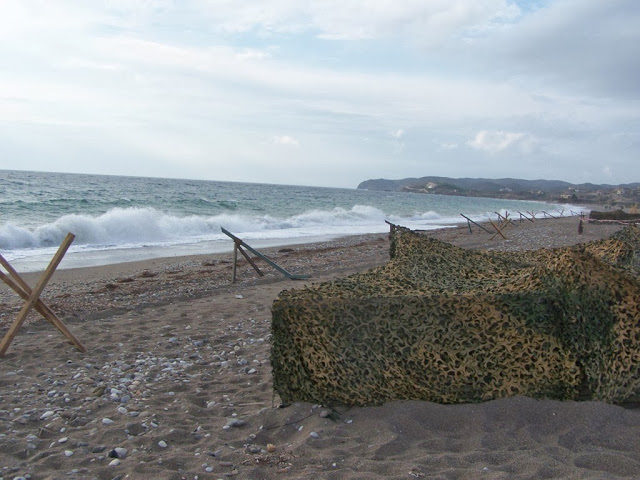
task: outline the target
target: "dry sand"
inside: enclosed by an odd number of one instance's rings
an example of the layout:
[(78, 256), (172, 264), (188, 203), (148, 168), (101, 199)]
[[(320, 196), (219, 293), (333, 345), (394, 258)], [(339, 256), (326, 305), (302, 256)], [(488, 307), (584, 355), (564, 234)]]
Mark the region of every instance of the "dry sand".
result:
[[(260, 278), (244, 261), (239, 267), (239, 282), (231, 286), (231, 254), (201, 257), (173, 258), (95, 268), (58, 271), (42, 296), (89, 350), (80, 354), (48, 323), (32, 314), (0, 362), (0, 478), (113, 479), (211, 479), (235, 477), (245, 479), (417, 479), (595, 479), (640, 478), (640, 410), (595, 402), (564, 402), (516, 397), (481, 404), (447, 405), (413, 401), (366, 408), (329, 407), (301, 403), (278, 409), (279, 399), (273, 394), (269, 361), (271, 304), (281, 290), (336, 278), (382, 264), (388, 259), (387, 235), (372, 235), (331, 242), (264, 251), (290, 272), (312, 274), (310, 281), (289, 281), (261, 262), (265, 276)], [(513, 250), (566, 245), (605, 237), (620, 227), (609, 225), (585, 225), (584, 235), (577, 235), (578, 218), (521, 223), (506, 229), (507, 241), (481, 232), (469, 235), (466, 227), (429, 233), (436, 237), (470, 248)], [(0, 336), (4, 334), (21, 306), (18, 296), (0, 284)], [(33, 286), (37, 274), (25, 275)]]

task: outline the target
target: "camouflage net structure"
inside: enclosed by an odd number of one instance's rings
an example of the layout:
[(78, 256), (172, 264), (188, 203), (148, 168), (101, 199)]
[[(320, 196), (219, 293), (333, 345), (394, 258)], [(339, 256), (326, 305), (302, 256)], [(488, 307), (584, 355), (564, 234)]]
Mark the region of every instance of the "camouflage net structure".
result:
[(640, 228), (631, 226), (604, 240), (565, 248), (506, 253), (466, 250), (402, 228), (391, 234), (391, 259), (386, 265), (338, 280), (282, 292), (272, 305), (272, 361), (274, 388), (284, 402), (303, 401), (326, 404), (373, 405), (400, 399), (416, 399), (444, 403), (478, 402), (514, 395), (560, 399), (591, 399), (618, 403), (640, 395)]

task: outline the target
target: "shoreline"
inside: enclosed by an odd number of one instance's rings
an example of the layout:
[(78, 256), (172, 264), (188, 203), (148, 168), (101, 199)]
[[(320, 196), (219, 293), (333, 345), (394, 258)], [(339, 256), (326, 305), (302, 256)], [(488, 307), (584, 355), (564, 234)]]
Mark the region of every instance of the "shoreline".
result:
[[(261, 250), (290, 273), (311, 273), (310, 280), (290, 280), (259, 261), (264, 277), (260, 277), (241, 256), (236, 284), (231, 284), (231, 253), (158, 259), (56, 272), (42, 297), (88, 350), (81, 354), (47, 322), (32, 314), (0, 361), (0, 477), (42, 479), (111, 479), (115, 478), (202, 479), (246, 478), (257, 479), (370, 479), (445, 478), (501, 480), (505, 478), (637, 479), (640, 472), (640, 410), (597, 402), (564, 402), (515, 397), (477, 404), (446, 405), (414, 401), (392, 402), (380, 407), (353, 408), (296, 403), (283, 409), (273, 392), (270, 361), (271, 306), (280, 291), (343, 277), (385, 263), (390, 255), (387, 233)], [(622, 226), (585, 224), (583, 235), (577, 235), (578, 217), (522, 223), (505, 229), (506, 241), (474, 229), (472, 236), (465, 227), (426, 232), (430, 236), (468, 248), (489, 249), (510, 252), (533, 248), (553, 248), (607, 237)], [(3, 283), (0, 289), (0, 334), (4, 333), (23, 303)], [(33, 286), (39, 273), (24, 275)]]
[[(231, 287), (232, 256), (230, 252), (165, 257), (95, 266), (56, 270), (41, 297), (53, 299), (60, 317), (92, 314), (101, 309), (109, 311), (137, 307), (135, 298), (140, 298), (142, 304), (203, 296), (218, 290)], [(291, 273), (311, 275), (310, 283), (325, 281), (381, 265), (388, 260), (388, 233), (347, 236), (332, 240), (262, 248), (257, 249)], [(560, 247), (604, 238), (624, 227), (614, 224), (585, 224), (583, 235), (577, 235), (578, 216), (570, 217), (539, 219), (534, 222), (520, 221), (504, 230), (506, 241), (496, 234), (487, 234), (474, 225), (470, 234), (466, 225), (424, 231), (425, 235), (466, 248), (505, 251)], [(302, 286), (306, 281), (287, 279), (261, 260), (255, 261), (265, 276), (260, 277), (242, 256), (238, 255), (237, 285), (253, 286), (273, 282), (293, 282), (292, 286)], [(17, 312), (23, 302), (12, 290), (0, 281), (0, 329), (7, 325), (8, 317)], [(31, 285), (35, 285), (42, 271), (19, 273)], [(89, 304), (68, 292), (94, 297)], [(35, 313), (30, 313), (27, 323), (39, 318)], [(153, 294), (144, 294), (151, 289), (157, 289)]]
[[(71, 245), (58, 269), (64, 270), (167, 258), (232, 252), (231, 240), (219, 233), (219, 239), (202, 240), (197, 242), (168, 244), (158, 244), (119, 246), (113, 245), (109, 248), (84, 250), (88, 245)], [(265, 232), (267, 238), (252, 239), (250, 233), (248, 238), (243, 239), (257, 249), (284, 247), (337, 240), (351, 236), (377, 235), (385, 233), (385, 225), (381, 222), (375, 226), (369, 225), (366, 229), (373, 232), (359, 232), (355, 233), (314, 231), (298, 232), (301, 236), (277, 238), (269, 238), (269, 232)], [(14, 252), (8, 251), (5, 256), (17, 270), (24, 272), (35, 272), (44, 270), (57, 249), (57, 244), (51, 247), (20, 250)], [(443, 218), (434, 225), (429, 225), (427, 220), (423, 227), (419, 227), (416, 222), (408, 221), (408, 228), (425, 228), (430, 231), (451, 228), (457, 228), (466, 224), (464, 220), (457, 216)], [(553, 215), (562, 215), (566, 212), (573, 214), (577, 211), (563, 209), (553, 210)], [(569, 205), (578, 211), (587, 212), (592, 206), (579, 206)], [(547, 206), (547, 210), (558, 205), (538, 202)], [(233, 232), (239, 236), (243, 237), (243, 233)], [(545, 210), (539, 210), (540, 216)]]

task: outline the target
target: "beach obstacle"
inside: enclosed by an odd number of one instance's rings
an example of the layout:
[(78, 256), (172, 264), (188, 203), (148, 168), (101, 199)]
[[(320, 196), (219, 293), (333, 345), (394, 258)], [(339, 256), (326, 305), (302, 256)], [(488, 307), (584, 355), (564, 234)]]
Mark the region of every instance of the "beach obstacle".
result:
[(521, 223), (523, 218), (533, 223), (535, 223), (535, 216), (529, 216), (519, 211), (518, 212), (520, 216), (520, 221)]
[(4, 257), (0, 256), (0, 264), (8, 271), (8, 276), (0, 270), (0, 279), (25, 300), (24, 304), (18, 315), (0, 343), (0, 356), (2, 358), (20, 329), (30, 311), (34, 309), (54, 326), (74, 344), (79, 351), (86, 353), (86, 349), (55, 314), (40, 298), (40, 296), (76, 236), (68, 233), (48, 266), (33, 289), (26, 283)]
[(500, 222), (500, 227), (503, 228), (510, 225), (517, 226), (512, 220), (509, 213), (505, 211), (505, 215), (503, 215), (498, 212), (493, 212), (497, 215)]
[[(492, 236), (491, 239), (492, 240), (499, 235), (506, 240), (506, 236), (504, 235), (502, 231), (504, 228), (510, 221), (504, 223), (501, 221), (499, 226), (494, 223), (491, 219), (488, 219), (489, 223), (495, 229), (495, 233), (489, 230), (478, 223), (474, 221), (467, 216), (461, 213), (460, 215), (466, 219), (470, 235), (473, 233), (471, 226), (473, 224)], [(500, 219), (502, 218), (498, 213)]]
[(288, 278), (296, 280), (299, 279), (306, 279), (310, 278), (310, 275), (302, 275), (290, 273), (278, 265), (268, 257), (250, 246), (244, 241), (222, 227), (221, 231), (228, 236), (234, 241), (233, 265), (232, 276), (232, 283), (235, 283), (236, 279), (237, 265), (237, 255), (238, 251), (242, 254), (249, 263), (260, 276), (264, 275), (260, 269), (244, 250), (243, 247), (267, 263)]

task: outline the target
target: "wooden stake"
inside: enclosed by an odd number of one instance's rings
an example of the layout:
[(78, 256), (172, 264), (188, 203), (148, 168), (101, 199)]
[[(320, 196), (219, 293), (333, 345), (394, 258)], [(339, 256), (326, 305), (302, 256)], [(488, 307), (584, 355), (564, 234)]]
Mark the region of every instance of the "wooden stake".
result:
[(264, 276), (264, 275), (256, 264), (242, 248), (243, 247), (239, 244), (238, 243), (237, 248), (237, 249), (244, 257), (250, 264), (259, 275), (260, 276)]
[(499, 234), (502, 238), (506, 240), (506, 238), (499, 228), (497, 227), (491, 219), (489, 219), (489, 221), (494, 228), (495, 228), (497, 232), (492, 238), (492, 239)]
[(237, 251), (238, 247), (237, 243), (234, 242), (233, 261), (232, 279), (232, 283), (235, 283), (236, 279), (237, 263)]
[(68, 233), (58, 250), (52, 259), (49, 265), (28, 297), (25, 303), (14, 322), (11, 326), (0, 344), (0, 357), (3, 357), (6, 351), (17, 334), (25, 320), (29, 312), (37, 302), (42, 292), (73, 241), (75, 237), (72, 233)]

